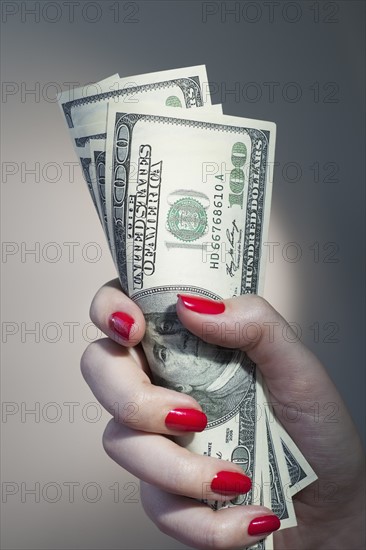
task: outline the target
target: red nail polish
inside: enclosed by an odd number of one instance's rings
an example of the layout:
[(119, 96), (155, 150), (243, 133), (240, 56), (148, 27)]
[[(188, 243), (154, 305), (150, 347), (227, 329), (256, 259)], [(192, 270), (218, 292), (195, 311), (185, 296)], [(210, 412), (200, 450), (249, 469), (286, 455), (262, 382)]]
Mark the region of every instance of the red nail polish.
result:
[(250, 523), (248, 527), (248, 534), (252, 536), (262, 535), (267, 533), (271, 533), (279, 529), (281, 523), (279, 518), (275, 515), (268, 515), (253, 519)]
[(183, 431), (202, 432), (205, 428), (207, 424), (207, 416), (202, 412), (198, 410), (194, 409), (182, 409), (178, 408), (170, 411), (166, 417), (165, 422), (166, 425), (169, 429)]
[(247, 493), (251, 488), (252, 484), (250, 478), (243, 474), (227, 471), (220, 471), (213, 479), (211, 483), (211, 489), (222, 494), (228, 494), (226, 495)]
[(109, 320), (109, 324), (110, 328), (123, 338), (128, 341), (130, 335), (131, 329), (135, 321), (131, 316), (126, 313), (122, 312), (115, 312), (110, 316)]
[(222, 301), (217, 301), (197, 296), (191, 296), (180, 294), (178, 294), (178, 297), (186, 308), (192, 311), (203, 314), (219, 314), (225, 312), (225, 305)]

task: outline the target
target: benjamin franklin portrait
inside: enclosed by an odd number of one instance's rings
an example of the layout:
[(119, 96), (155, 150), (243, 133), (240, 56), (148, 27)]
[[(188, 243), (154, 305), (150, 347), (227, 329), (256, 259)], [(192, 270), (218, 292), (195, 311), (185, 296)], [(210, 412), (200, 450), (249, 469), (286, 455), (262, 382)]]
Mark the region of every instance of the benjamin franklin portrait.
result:
[(180, 323), (175, 310), (175, 305), (171, 305), (163, 312), (155, 312), (145, 313), (147, 328), (143, 344), (145, 353), (154, 376), (154, 382), (162, 386), (189, 394), (196, 399), (208, 417), (208, 426), (219, 423), (233, 416), (249, 390), (253, 378), (250, 374), (251, 364), (243, 358), (241, 352), (205, 343), (190, 332)]

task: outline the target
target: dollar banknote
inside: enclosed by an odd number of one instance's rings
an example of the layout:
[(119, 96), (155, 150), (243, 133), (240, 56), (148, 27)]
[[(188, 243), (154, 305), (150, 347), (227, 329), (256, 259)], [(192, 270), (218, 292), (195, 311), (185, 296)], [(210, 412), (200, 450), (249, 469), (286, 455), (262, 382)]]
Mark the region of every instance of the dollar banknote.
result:
[(88, 188), (92, 201), (100, 219), (102, 221), (99, 204), (99, 196), (98, 191), (95, 184), (95, 177), (92, 172), (92, 160), (90, 156), (90, 152), (89, 147), (83, 147), (79, 149), (79, 158), (80, 164), (84, 178)]
[(94, 184), (98, 198), (98, 205), (99, 215), (102, 221), (103, 226), (108, 242), (110, 250), (111, 249), (108, 229), (106, 205), (105, 194), (105, 149), (106, 139), (92, 139), (89, 144), (89, 151), (91, 160), (90, 173), (91, 180), (95, 182)]
[(290, 479), (288, 470), (285, 461), (281, 446), (281, 441), (277, 431), (270, 428), (270, 415), (273, 413), (267, 409), (266, 412), (266, 429), (268, 445), (268, 451), (270, 478), (271, 510), (281, 519), (281, 528), (286, 528), (293, 527), (297, 525), (295, 512), (291, 493), (289, 492), (290, 486)]
[(300, 450), (275, 417), (274, 416), (274, 421), (276, 424), (276, 430), (280, 437), (287, 468), (288, 470), (290, 481), (290, 493), (292, 497), (312, 483), (317, 480), (317, 476), (315, 472), (303, 455)]
[[(121, 283), (131, 296), (149, 287), (176, 284), (192, 285), (203, 288), (209, 283), (209, 293), (222, 297), (263, 291), (265, 252), (262, 242), (267, 232), (271, 196), (274, 155), (275, 124), (201, 112), (179, 112), (179, 116), (167, 110), (159, 109), (160, 114), (153, 114), (148, 107), (124, 112), (110, 104), (108, 112), (106, 159), (106, 200), (109, 228), (119, 258)], [(130, 165), (138, 168), (130, 179)], [(126, 268), (127, 258), (131, 259), (130, 266)]]
[[(261, 243), (266, 234), (271, 192), (271, 171), (274, 156), (275, 124), (221, 116), (198, 110), (193, 113), (148, 109), (121, 112), (117, 106), (109, 105), (106, 153), (106, 209), (108, 213), (109, 232), (123, 289), (137, 302), (145, 315), (147, 326), (144, 349), (157, 383), (192, 395), (201, 405), (208, 418), (208, 424), (205, 432), (180, 438), (180, 443), (197, 453), (232, 461), (240, 465), (253, 482), (252, 491), (233, 500), (232, 505), (259, 503), (262, 470), (269, 469), (267, 456), (262, 451), (266, 435), (265, 419), (257, 420), (257, 388), (254, 364), (241, 352), (209, 345), (191, 334), (180, 323), (175, 312), (176, 294), (182, 292), (216, 299), (256, 291), (264, 284), (261, 275), (263, 258)], [(137, 171), (130, 173), (130, 165), (137, 166)], [(207, 326), (208, 331), (216, 327)]]
[(150, 103), (157, 101), (160, 105), (163, 94), (165, 105), (184, 106), (188, 109), (211, 104), (210, 96), (207, 91), (207, 75), (205, 66), (197, 66), (128, 77), (123, 79), (117, 78), (111, 83), (109, 79), (98, 84), (98, 88), (104, 87), (96, 93), (85, 93), (85, 88), (74, 90), (71, 100), (69, 91), (60, 95), (59, 102), (67, 123), (70, 129), (77, 128), (89, 124), (106, 122), (108, 104), (136, 105), (146, 100)]
[[(285, 430), (275, 413), (275, 407), (279, 405), (271, 395), (267, 387), (263, 384), (264, 409), (267, 416), (267, 422), (271, 431), (275, 433), (274, 437), (277, 442), (277, 448), (276, 455), (283, 454), (280, 459), (282, 466), (280, 470), (284, 472), (285, 480), (286, 494), (292, 497), (296, 494), (315, 481), (317, 478), (316, 474), (295, 443)], [(284, 466), (283, 460), (285, 460), (286, 469)], [(282, 453), (279, 447), (282, 446)]]

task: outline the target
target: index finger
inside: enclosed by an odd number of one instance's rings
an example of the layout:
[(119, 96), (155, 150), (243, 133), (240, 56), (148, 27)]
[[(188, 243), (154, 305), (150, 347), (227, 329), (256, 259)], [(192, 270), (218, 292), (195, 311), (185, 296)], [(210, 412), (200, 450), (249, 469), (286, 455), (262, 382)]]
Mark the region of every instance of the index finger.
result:
[(128, 297), (122, 291), (118, 279), (114, 279), (102, 286), (98, 291), (92, 301), (90, 309), (90, 317), (92, 321), (104, 334), (123, 346), (135, 346), (140, 342), (144, 335), (145, 331), (145, 322), (144, 317), (139, 307)]

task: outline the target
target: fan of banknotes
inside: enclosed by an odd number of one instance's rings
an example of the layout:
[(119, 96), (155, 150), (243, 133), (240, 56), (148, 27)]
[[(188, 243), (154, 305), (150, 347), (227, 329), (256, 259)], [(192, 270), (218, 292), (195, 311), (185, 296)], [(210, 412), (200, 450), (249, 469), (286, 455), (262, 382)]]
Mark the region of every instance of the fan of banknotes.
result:
[[(223, 506), (261, 504), (272, 509), (281, 518), (281, 529), (296, 526), (292, 497), (316, 479), (315, 473), (275, 416), (266, 388), (256, 367), (243, 352), (209, 345), (188, 332), (178, 321), (175, 306), (178, 293), (221, 299), (247, 293), (263, 293), (265, 254), (263, 244), (267, 238), (275, 144), (275, 123), (223, 115), (221, 105), (211, 105), (208, 81), (204, 65), (123, 78), (116, 75), (97, 83), (62, 93), (59, 100), (93, 202), (106, 236), (123, 290), (137, 303), (144, 313), (147, 326), (143, 346), (156, 383), (192, 395), (200, 404), (208, 417), (208, 427), (201, 433), (177, 438), (177, 442), (194, 452), (236, 462), (252, 480), (252, 489), (246, 494), (224, 503), (212, 502), (203, 495), (203, 500), (216, 509)], [(273, 540), (269, 537), (252, 548), (272, 548)]]

